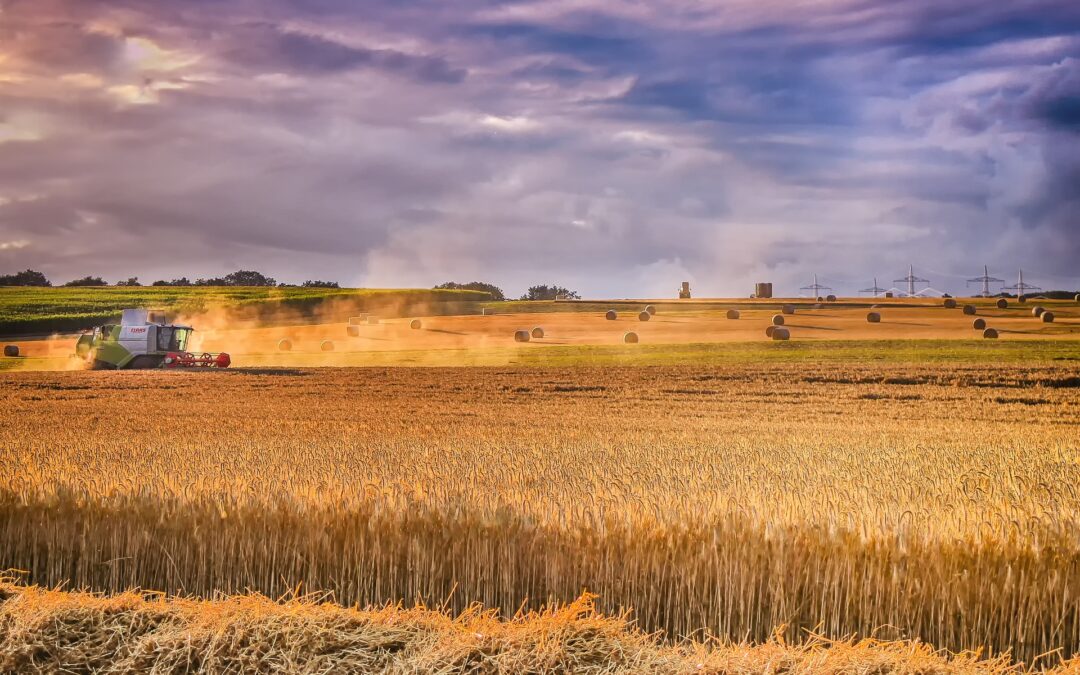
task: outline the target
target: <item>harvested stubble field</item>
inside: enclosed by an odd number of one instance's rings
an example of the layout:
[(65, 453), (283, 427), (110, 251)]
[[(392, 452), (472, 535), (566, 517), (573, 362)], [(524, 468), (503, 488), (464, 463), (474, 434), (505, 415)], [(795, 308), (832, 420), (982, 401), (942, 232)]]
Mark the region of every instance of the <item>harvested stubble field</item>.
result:
[(458, 613), (475, 601), (511, 616), (519, 607), (573, 601), (584, 590), (598, 593), (597, 607), (610, 614), (631, 608), (637, 624), (674, 642), (687, 637), (766, 641), (778, 630), (792, 644), (810, 635), (915, 638), (952, 651), (980, 647), (1029, 664), (1049, 665), (1080, 650), (1080, 369), (1070, 366), (775, 365), (766, 366), (536, 369), (385, 369), (122, 373), (4, 373), (0, 383), (0, 565), (20, 569), (28, 582), (112, 592), (136, 587), (195, 596), (254, 591), (277, 597), (296, 589), (327, 592), (344, 606), (420, 600)]

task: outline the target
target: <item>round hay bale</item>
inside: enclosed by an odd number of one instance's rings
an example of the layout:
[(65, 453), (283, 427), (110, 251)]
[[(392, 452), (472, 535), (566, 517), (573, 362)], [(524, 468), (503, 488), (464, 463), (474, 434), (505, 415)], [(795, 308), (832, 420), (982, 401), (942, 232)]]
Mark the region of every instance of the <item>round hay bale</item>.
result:
[(881, 317), (880, 313), (876, 312), (868, 312), (866, 319), (868, 323), (881, 323)]
[(655, 315), (656, 311), (655, 307), (651, 305), (647, 305), (644, 309), (644, 311), (649, 313), (651, 315)]
[(977, 312), (976, 307), (973, 305), (967, 304), (969, 305), (964, 305), (963, 310), (963, 314), (968, 315), (975, 315)]
[(531, 337), (539, 339), (544, 337), (545, 333), (543, 328), (538, 326), (533, 328), (531, 332)]
[(783, 326), (785, 322), (784, 316), (779, 314), (772, 317), (772, 324), (775, 326)]
[(380, 323), (379, 317), (371, 315), (367, 316), (367, 325), (376, 325)]
[(530, 334), (528, 330), (517, 330), (514, 334), (514, 340), (517, 342), (530, 342)]
[(353, 337), (359, 337), (360, 333), (359, 327), (354, 325), (347, 325), (347, 332), (348, 336)]
[(795, 306), (790, 304), (783, 304), (781, 312), (786, 315), (791, 315), (795, 314)]
[(605, 319), (611, 321), (617, 320), (618, 316), (617, 312), (613, 309), (607, 311), (605, 315)]
[(1040, 317), (1046, 311), (1044, 307), (1040, 306), (1033, 307), (1031, 312), (1034, 317)]
[(767, 337), (772, 338), (773, 335), (777, 327), (773, 325), (771, 325), (766, 328), (765, 333)]
[(287, 352), (292, 350), (293, 345), (292, 341), (286, 338), (279, 340), (277, 347), (279, 351), (283, 351)]
[(1077, 294), (1074, 298), (1077, 303), (1080, 303), (1080, 294)]
[(978, 318), (973, 321), (973, 329), (978, 330), (982, 330), (986, 328), (986, 321), (982, 318)]
[(19, 357), (20, 353), (20, 349), (18, 345), (6, 345), (4, 348), (4, 357)]
[(986, 328), (983, 332), (983, 339), (997, 339), (999, 335), (997, 330), (993, 328)]
[(1008, 309), (1008, 302), (1005, 298), (1001, 298), (997, 300), (996, 305), (998, 309)]
[(646, 322), (650, 320), (652, 315), (647, 311), (644, 310), (639, 313), (638, 317), (639, 321)]
[(1018, 302), (1021, 304), (1025, 304), (1027, 301), (1027, 297), (1023, 295), (1019, 295), (1021, 296), (1018, 296)]
[(817, 296), (816, 300), (819, 304), (820, 303), (824, 301), (824, 298), (821, 296)]
[(837, 296), (832, 294), (830, 294), (826, 296), (826, 301), (829, 302), (836, 302), (837, 300)]
[(954, 309), (957, 307), (957, 303), (955, 299), (951, 298), (946, 298), (943, 302), (943, 306), (948, 309)]
[(1055, 315), (1049, 311), (1045, 311), (1041, 316), (1042, 322), (1047, 323), (1053, 323), (1055, 319)]
[(334, 350), (335, 346), (333, 341), (329, 340), (323, 340), (320, 346), (321, 351), (328, 352)]
[(637, 333), (630, 331), (625, 333), (623, 339), (624, 343), (631, 344), (635, 344), (639, 342), (639, 338)]
[(790, 333), (789, 329), (781, 327), (775, 327), (775, 328), (771, 337), (774, 341), (785, 341), (790, 339)]
[(410, 328), (414, 330), (418, 330), (422, 328), (422, 324), (421, 320), (417, 319), (413, 319), (410, 323)]
[(733, 309), (729, 309), (726, 313), (726, 318), (730, 320), (738, 320), (741, 315), (739, 310)]

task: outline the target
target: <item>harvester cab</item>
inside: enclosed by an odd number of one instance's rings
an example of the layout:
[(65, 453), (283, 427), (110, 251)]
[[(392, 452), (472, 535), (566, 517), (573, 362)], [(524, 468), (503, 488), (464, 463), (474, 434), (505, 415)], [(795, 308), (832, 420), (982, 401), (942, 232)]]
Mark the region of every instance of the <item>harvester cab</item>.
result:
[(188, 351), (188, 344), (194, 329), (189, 326), (167, 323), (164, 312), (141, 309), (124, 309), (121, 324), (108, 324), (95, 328), (92, 332), (81, 335), (76, 344), (76, 356), (85, 360), (94, 369), (136, 369), (202, 367), (226, 368), (232, 363), (227, 353), (193, 353)]

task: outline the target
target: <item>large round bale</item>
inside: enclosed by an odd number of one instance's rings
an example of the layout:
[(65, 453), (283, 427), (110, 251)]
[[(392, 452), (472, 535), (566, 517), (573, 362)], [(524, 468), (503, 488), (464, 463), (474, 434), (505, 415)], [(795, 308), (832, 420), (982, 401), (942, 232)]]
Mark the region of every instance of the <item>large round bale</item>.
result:
[(639, 321), (646, 322), (650, 320), (652, 315), (647, 311), (644, 310), (639, 313), (638, 317)]
[(330, 340), (323, 340), (320, 346), (321, 351), (327, 352), (335, 350), (334, 342)]
[(954, 309), (957, 307), (957, 303), (955, 299), (951, 298), (946, 298), (943, 302), (943, 306), (948, 309)]
[(790, 333), (789, 329), (781, 327), (775, 327), (775, 328), (771, 337), (774, 341), (785, 341), (790, 339)]
[(738, 320), (741, 315), (739, 310), (733, 309), (729, 309), (726, 313), (726, 318), (730, 320)]
[(997, 330), (993, 328), (986, 328), (983, 332), (983, 339), (997, 339), (999, 335)]
[(826, 301), (831, 303), (837, 301), (837, 296), (832, 294), (830, 294), (826, 296)]
[(605, 319), (609, 321), (613, 321), (617, 320), (618, 316), (616, 310), (612, 309), (607, 311), (605, 315)]
[(772, 324), (775, 326), (783, 326), (785, 322), (784, 316), (779, 314), (772, 317)]
[(1074, 299), (1077, 303), (1080, 303), (1080, 294), (1077, 294)]
[(1049, 311), (1045, 311), (1041, 316), (1042, 322), (1047, 323), (1053, 323), (1055, 319), (1055, 315)]
[(291, 340), (286, 338), (279, 340), (277, 346), (278, 350), (287, 352), (292, 350), (293, 344)]
[(878, 312), (868, 312), (866, 319), (868, 323), (881, 323), (881, 314)]
[(4, 357), (19, 357), (20, 353), (20, 349), (18, 345), (6, 345), (4, 348)]
[(790, 304), (783, 304), (781, 312), (786, 315), (794, 315), (796, 310), (795, 306)]
[(974, 315), (977, 313), (976, 306), (968, 304), (963, 306), (963, 314), (968, 315)]
[(635, 344), (639, 342), (639, 338), (637, 333), (630, 331), (625, 333), (623, 339), (624, 343), (631, 344)]
[(421, 320), (417, 319), (410, 320), (410, 329), (417, 330), (422, 329), (422, 324)]
[(820, 303), (824, 301), (824, 300), (823, 296), (817, 296), (816, 301), (816, 302)]
[(1005, 298), (1001, 298), (997, 300), (996, 305), (998, 309), (1008, 309), (1008, 302)]
[(1031, 313), (1035, 317), (1040, 317), (1046, 311), (1044, 307), (1040, 306), (1034, 306)]
[(530, 332), (527, 330), (517, 330), (514, 334), (514, 340), (517, 342), (530, 342)]
[(973, 321), (973, 329), (978, 330), (982, 330), (986, 328), (986, 321), (982, 318), (978, 318)]
[(654, 306), (652, 305), (647, 305), (644, 309), (644, 311), (649, 313), (650, 315), (654, 315), (656, 314), (656, 310)]
[(1025, 304), (1027, 301), (1027, 297), (1023, 295), (1019, 295), (1018, 298), (1018, 302), (1021, 304)]
[(544, 329), (538, 326), (532, 329), (531, 333), (531, 337), (538, 339), (543, 338), (545, 334)]
[(777, 327), (773, 325), (770, 325), (766, 328), (765, 333), (767, 337), (772, 338), (773, 334), (775, 331)]
[(359, 326), (353, 325), (347, 325), (347, 332), (348, 336), (353, 337), (359, 337), (360, 333)]

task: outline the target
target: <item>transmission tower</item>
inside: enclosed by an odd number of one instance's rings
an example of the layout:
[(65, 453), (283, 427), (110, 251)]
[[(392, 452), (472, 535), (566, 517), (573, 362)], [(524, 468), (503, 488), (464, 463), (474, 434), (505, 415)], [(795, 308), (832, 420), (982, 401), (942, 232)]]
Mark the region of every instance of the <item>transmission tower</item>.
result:
[(878, 286), (878, 283), (875, 276), (872, 288), (863, 289), (858, 292), (863, 293), (869, 293), (876, 297), (889, 290)]
[(988, 267), (984, 264), (984, 274), (983, 276), (967, 280), (968, 287), (972, 283), (981, 283), (982, 287), (980, 297), (991, 297), (990, 288), (990, 283), (1004, 283), (1004, 280), (996, 278), (990, 277), (988, 273)]
[(1018, 298), (1026, 295), (1028, 291), (1042, 291), (1040, 287), (1024, 283), (1023, 272), (1021, 267), (1018, 276), (1018, 282), (1014, 286), (1006, 287), (1002, 290), (1009, 291), (1015, 291)]
[(912, 297), (916, 296), (916, 284), (925, 284), (929, 286), (929, 280), (914, 276), (913, 271), (913, 266), (909, 265), (909, 273), (905, 278), (893, 280), (895, 281), (893, 283), (907, 282), (907, 296)]
[(800, 290), (808, 290), (812, 291), (812, 297), (820, 297), (821, 295), (820, 291), (825, 290), (833, 290), (832, 288), (819, 284), (816, 273), (813, 276), (813, 284), (800, 288)]

